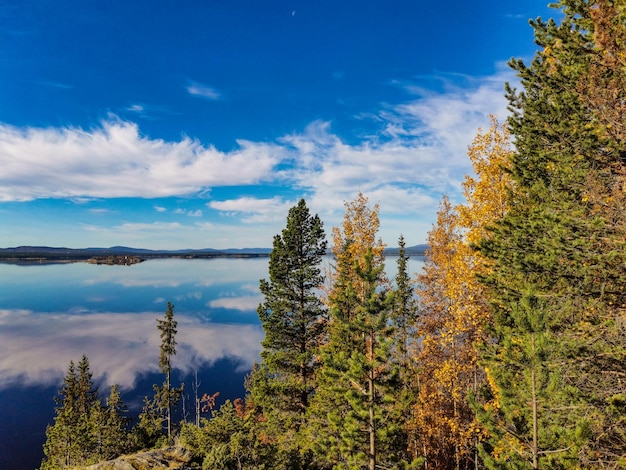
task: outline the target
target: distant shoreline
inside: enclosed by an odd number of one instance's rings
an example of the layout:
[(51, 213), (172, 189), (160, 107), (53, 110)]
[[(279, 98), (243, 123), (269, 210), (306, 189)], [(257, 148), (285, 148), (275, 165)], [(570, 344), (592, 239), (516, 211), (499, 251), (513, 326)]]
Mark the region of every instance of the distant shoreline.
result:
[[(122, 265), (126, 264), (113, 260), (124, 255), (117, 255), (103, 256), (100, 254), (93, 256), (89, 256), (81, 254), (73, 255), (69, 254), (61, 255), (50, 254), (14, 253), (0, 253), (0, 263), (7, 264), (60, 264), (84, 262), (92, 264), (109, 265)], [(202, 259), (225, 258), (250, 258), (269, 257), (269, 253), (218, 253), (174, 254), (157, 253), (148, 255), (132, 255), (134, 261), (128, 264), (134, 264), (148, 260), (159, 259)], [(114, 261), (107, 262), (108, 258)]]
[[(22, 246), (13, 248), (0, 248), (0, 263), (11, 264), (56, 264), (78, 262), (87, 262), (97, 264), (123, 265), (123, 259), (133, 259), (132, 264), (153, 259), (201, 259), (224, 258), (252, 258), (269, 257), (272, 249), (266, 248), (253, 248), (218, 250), (214, 249), (192, 250), (177, 250), (173, 251), (140, 249), (124, 247), (100, 248), (88, 248), (80, 249), (48, 247)], [(424, 256), (427, 245), (418, 245), (414, 247), (406, 247), (407, 256)], [(398, 248), (387, 248), (384, 255), (398, 256)]]

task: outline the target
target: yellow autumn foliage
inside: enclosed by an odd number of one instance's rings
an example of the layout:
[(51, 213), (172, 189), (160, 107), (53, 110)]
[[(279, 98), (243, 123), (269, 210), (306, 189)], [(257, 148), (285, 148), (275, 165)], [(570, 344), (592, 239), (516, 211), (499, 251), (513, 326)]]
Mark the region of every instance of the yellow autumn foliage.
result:
[[(341, 227), (333, 227), (331, 232), (332, 242), (331, 251), (335, 258), (336, 265), (354, 266), (356, 262), (364, 269), (365, 255), (370, 247), (372, 250), (374, 268), (384, 264), (384, 252), (385, 245), (378, 236), (378, 232), (380, 224), (379, 217), (379, 205), (375, 204), (370, 208), (368, 198), (360, 192), (355, 199), (344, 204), (346, 209)], [(354, 273), (353, 280), (357, 292), (361, 293), (363, 288), (359, 279)], [(327, 292), (332, 292), (335, 273), (331, 272), (327, 276), (331, 284)]]
[(421, 303), (420, 346), (415, 356), (419, 369), (419, 401), (414, 410), (414, 418), (410, 428), (416, 432), (411, 441), (432, 468), (448, 468), (452, 462), (467, 462), (475, 458), (476, 441), (487, 432), (479, 426), (467, 399), (468, 394), (476, 392), (479, 385), (485, 383), (492, 388), (494, 399), (482, 405), (487, 409), (497, 410), (500, 392), (493, 381), (478, 364), (478, 346), (486, 340), (485, 325), (489, 320), (490, 313), (483, 287), (476, 276), (489, 272), (489, 265), (472, 247), (489, 236), (488, 227), (507, 213), (509, 194), (513, 190), (510, 176), (506, 173), (512, 153), (509, 132), (490, 115), (490, 129), (486, 132), (480, 131), (467, 151), (475, 174), (465, 178), (463, 184), (466, 203), (453, 208), (447, 196), (442, 200), (435, 225), (428, 235), (429, 249), (422, 274), (417, 277), (417, 293)]

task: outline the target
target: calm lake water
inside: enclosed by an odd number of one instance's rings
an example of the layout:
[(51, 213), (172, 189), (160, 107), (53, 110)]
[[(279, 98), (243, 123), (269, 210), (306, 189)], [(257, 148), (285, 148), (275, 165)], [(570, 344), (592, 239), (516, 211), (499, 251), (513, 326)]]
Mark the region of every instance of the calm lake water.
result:
[[(169, 300), (175, 305), (175, 317), (178, 322), (177, 351), (173, 364), (177, 370), (174, 380), (186, 383), (186, 392), (191, 395), (193, 378), (197, 372), (200, 383), (200, 394), (219, 391), (221, 401), (244, 395), (243, 381), (254, 362), (258, 360), (263, 332), (255, 310), (262, 300), (258, 287), (260, 279), (267, 278), (268, 257), (258, 258), (223, 258), (204, 260), (152, 260), (130, 266), (102, 266), (84, 263), (16, 265), (0, 263), (0, 470), (34, 470), (42, 460), (46, 425), (53, 422), (55, 397), (71, 359), (78, 362), (83, 354), (87, 355), (102, 397), (106, 396), (110, 385), (116, 383), (122, 387), (124, 399), (135, 416), (140, 409), (143, 396), (151, 394), (152, 384), (163, 382), (158, 370), (160, 340), (155, 319), (162, 318)], [(396, 257), (389, 257), (386, 263), (388, 276), (393, 277), (396, 271)], [(422, 268), (422, 258), (412, 258), (409, 265), (410, 274)]]

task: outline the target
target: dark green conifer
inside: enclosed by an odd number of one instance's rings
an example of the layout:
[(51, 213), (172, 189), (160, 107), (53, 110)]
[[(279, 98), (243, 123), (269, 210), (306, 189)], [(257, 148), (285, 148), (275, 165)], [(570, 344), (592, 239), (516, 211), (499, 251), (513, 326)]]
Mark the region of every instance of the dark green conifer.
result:
[(151, 448), (161, 442), (164, 429), (166, 440), (171, 440), (173, 430), (172, 415), (183, 392), (183, 386), (177, 388), (172, 386), (171, 375), (173, 369), (172, 360), (176, 353), (176, 346), (177, 322), (174, 318), (174, 305), (169, 301), (163, 319), (157, 319), (157, 327), (160, 332), (161, 343), (159, 361), (159, 366), (164, 376), (164, 381), (162, 385), (153, 384), (154, 397), (144, 397), (144, 405), (137, 424), (133, 429), (132, 438), (136, 448)]
[(165, 415), (167, 436), (171, 439), (172, 431), (172, 411), (178, 402), (182, 393), (182, 389), (172, 387), (171, 379), (172, 367), (172, 358), (177, 354), (175, 337), (177, 333), (177, 322), (174, 318), (174, 306), (168, 300), (166, 312), (163, 319), (157, 319), (157, 326), (160, 332), (161, 342), (159, 364), (161, 371), (165, 377), (164, 383), (160, 389), (155, 388), (158, 402)]
[(607, 423), (606, 400), (611, 396), (598, 378), (606, 374), (623, 373), (623, 347), (616, 348), (606, 340), (615, 337), (620, 314), (609, 305), (624, 301), (624, 226), (608, 223), (607, 214), (614, 213), (615, 200), (598, 187), (615, 185), (619, 181), (607, 167), (608, 155), (615, 147), (598, 130), (596, 117), (586, 104), (579, 88), (597, 57), (594, 51), (594, 26), (590, 20), (595, 2), (583, 0), (563, 0), (556, 5), (564, 11), (561, 22), (538, 20), (531, 22), (540, 50), (529, 65), (517, 60), (511, 63), (521, 79), (522, 91), (507, 90), (512, 114), (509, 123), (516, 148), (511, 167), (515, 188), (509, 211), (494, 229), (492, 239), (481, 244), (481, 252), (493, 261), (493, 274), (486, 278), (493, 304), (492, 340), (486, 346), (482, 357), (494, 386), (494, 399), (481, 415), (483, 425), (491, 432), (483, 455), (489, 468), (598, 468), (624, 456), (624, 441), (615, 443), (611, 451), (598, 445)]
[[(103, 432), (106, 427), (105, 411), (98, 397), (98, 391), (93, 381), (88, 358), (83, 355), (77, 369), (71, 360), (63, 385), (55, 399), (57, 405), (54, 425), (47, 427), (44, 448), (45, 457), (40, 468), (44, 470), (60, 469), (70, 466), (86, 465), (119, 455), (126, 448), (118, 442), (113, 442), (104, 447)], [(117, 406), (119, 410), (122, 406), (120, 398)], [(118, 429), (121, 434), (125, 434), (125, 429)]]
[[(407, 423), (417, 399), (419, 388), (416, 376), (417, 369), (414, 356), (418, 339), (417, 323), (419, 314), (415, 293), (415, 286), (408, 272), (408, 265), (409, 257), (406, 253), (404, 236), (400, 236), (398, 243), (399, 249), (397, 263), (397, 272), (395, 278), (394, 299), (390, 314), (390, 320), (394, 330), (392, 360), (397, 364), (398, 372), (398, 386), (394, 393), (393, 418), (397, 423)], [(409, 432), (405, 425), (401, 432), (395, 433), (396, 441), (392, 444), (396, 454), (399, 458), (408, 461), (412, 460), (409, 453)]]
[[(350, 272), (339, 268), (331, 304), (331, 324), (328, 343), (323, 349), (320, 387), (311, 410), (311, 414), (315, 431), (315, 448), (320, 460), (333, 465), (337, 468), (390, 468), (400, 466), (400, 457), (396, 452), (397, 437), (400, 432), (400, 423), (394, 413), (393, 396), (398, 384), (397, 365), (392, 359), (394, 333), (389, 317), (393, 302), (393, 293), (382, 286), (383, 266), (374, 267), (372, 249), (366, 252), (362, 268), (357, 262)], [(363, 295), (358, 295), (352, 283), (351, 273), (355, 273), (363, 290)]]
[(256, 374), (264, 374), (264, 380), (252, 380), (250, 391), (255, 404), (261, 407), (266, 422), (264, 432), (279, 445), (285, 462), (276, 464), (275, 468), (296, 468), (300, 460), (306, 461), (307, 457), (303, 455), (300, 431), (304, 423), (306, 410), (317, 385), (316, 371), (319, 365), (319, 348), (325, 337), (326, 319), (326, 310), (318, 295), (318, 290), (323, 282), (321, 263), (327, 244), (322, 222), (317, 215), (311, 215), (303, 198), (288, 213), (286, 226), (282, 233), (275, 236), (269, 262), (269, 280), (261, 280), (260, 287), (264, 300), (257, 310), (265, 333), (261, 354), (263, 364)]

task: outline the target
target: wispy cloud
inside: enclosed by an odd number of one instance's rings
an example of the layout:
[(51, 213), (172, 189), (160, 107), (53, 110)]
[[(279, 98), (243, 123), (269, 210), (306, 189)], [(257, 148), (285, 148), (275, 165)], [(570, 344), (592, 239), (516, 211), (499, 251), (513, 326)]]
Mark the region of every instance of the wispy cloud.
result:
[(144, 112), (145, 108), (143, 105), (138, 104), (135, 104), (131, 105), (124, 109), (127, 111), (136, 113), (140, 113), (140, 114)]
[(41, 80), (37, 81), (37, 83), (49, 88), (54, 88), (62, 90), (67, 90), (75, 88), (74, 85), (72, 85), (55, 81), (49, 80)]
[(196, 96), (210, 100), (214, 101), (222, 99), (222, 94), (214, 88), (210, 86), (196, 82), (192, 82), (186, 88), (187, 92), (191, 95)]
[(178, 114), (166, 106), (142, 103), (133, 103), (119, 110), (121, 114), (129, 113), (136, 116), (150, 120), (158, 119), (163, 116), (168, 116)]
[(91, 213), (98, 214), (104, 214), (113, 213), (114, 211), (104, 208), (91, 208), (93, 209), (89, 209), (90, 214)]
[(181, 229), (181, 224), (174, 222), (167, 223), (163, 222), (155, 222), (153, 223), (124, 223), (120, 225), (115, 227), (115, 231), (116, 230), (123, 232), (151, 231), (162, 231), (166, 230), (171, 231), (176, 231)]
[[(285, 137), (281, 142), (292, 149), (299, 162), (289, 171), (288, 177), (317, 198), (320, 209), (335, 201), (341, 201), (352, 198), (356, 190), (361, 190), (382, 205), (386, 211), (400, 212), (417, 211), (433, 205), (433, 196), (445, 192), (459, 195), (463, 176), (472, 170), (466, 152), (478, 128), (488, 124), (487, 114), (495, 113), (503, 119), (506, 115), (506, 102), (503, 95), (503, 83), (514, 78), (508, 71), (501, 70), (495, 76), (478, 78), (472, 77), (456, 77), (451, 78), (441, 93), (419, 91), (420, 95), (402, 103), (385, 106), (374, 118), (383, 130), (381, 134), (356, 145), (348, 145), (332, 132), (332, 125), (327, 122), (313, 122), (304, 132)], [(403, 84), (413, 94), (417, 90), (413, 85)]]

